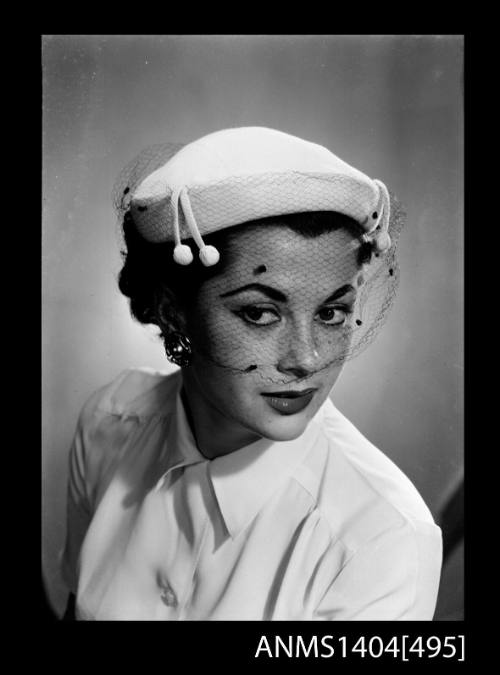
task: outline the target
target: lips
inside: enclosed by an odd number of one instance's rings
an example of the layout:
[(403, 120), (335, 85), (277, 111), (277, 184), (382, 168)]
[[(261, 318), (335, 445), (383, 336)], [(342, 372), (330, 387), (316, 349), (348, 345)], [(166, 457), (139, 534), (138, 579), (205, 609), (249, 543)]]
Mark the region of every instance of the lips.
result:
[(317, 390), (313, 388), (309, 388), (301, 391), (293, 391), (277, 392), (263, 393), (262, 396), (268, 396), (280, 398), (297, 398), (308, 394)]
[(294, 414), (306, 408), (312, 399), (316, 390), (317, 389), (308, 389), (300, 392), (296, 391), (268, 393), (262, 395), (270, 406), (281, 414), (288, 415)]

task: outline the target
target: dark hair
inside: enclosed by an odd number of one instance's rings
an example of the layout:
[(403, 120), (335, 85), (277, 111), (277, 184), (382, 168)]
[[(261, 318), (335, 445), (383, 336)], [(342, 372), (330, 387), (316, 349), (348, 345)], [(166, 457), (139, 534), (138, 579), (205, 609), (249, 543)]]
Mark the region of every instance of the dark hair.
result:
[[(355, 237), (362, 235), (362, 229), (354, 219), (336, 212), (317, 211), (291, 214), (251, 221), (203, 236), (205, 244), (215, 246), (221, 255), (220, 261), (215, 266), (205, 267), (196, 256), (198, 248), (192, 239), (184, 241), (191, 247), (194, 254), (194, 261), (188, 266), (178, 265), (173, 259), (174, 242), (150, 243), (138, 233), (130, 212), (126, 212), (123, 223), (123, 231), (126, 248), (122, 253), (124, 264), (119, 275), (119, 289), (130, 301), (130, 309), (133, 317), (141, 323), (157, 325), (165, 337), (178, 322), (180, 313), (194, 304), (199, 289), (205, 281), (224, 272), (229, 260), (228, 252), (232, 238), (245, 229), (259, 225), (270, 224), (282, 225), (307, 238), (313, 238), (330, 231), (345, 227)], [(358, 262), (361, 264), (370, 260), (373, 249), (371, 243), (363, 243), (360, 248)]]

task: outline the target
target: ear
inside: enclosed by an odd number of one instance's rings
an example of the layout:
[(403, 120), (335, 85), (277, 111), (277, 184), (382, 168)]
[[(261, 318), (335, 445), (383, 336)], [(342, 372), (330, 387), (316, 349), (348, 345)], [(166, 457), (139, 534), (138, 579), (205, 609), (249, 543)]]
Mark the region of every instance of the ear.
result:
[(157, 310), (158, 324), (163, 334), (166, 335), (173, 332), (178, 332), (186, 334), (187, 324), (185, 313), (177, 299), (170, 289), (164, 288), (161, 293), (161, 297), (158, 298), (157, 305)]

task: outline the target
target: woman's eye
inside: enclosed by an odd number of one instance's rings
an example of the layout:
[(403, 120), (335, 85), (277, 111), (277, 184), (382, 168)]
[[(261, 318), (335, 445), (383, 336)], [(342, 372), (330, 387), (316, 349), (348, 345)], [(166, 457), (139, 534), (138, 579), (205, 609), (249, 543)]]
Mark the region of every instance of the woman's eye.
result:
[(280, 319), (276, 313), (276, 312), (267, 308), (261, 308), (252, 306), (248, 306), (242, 308), (238, 313), (244, 320), (250, 323), (263, 326), (278, 322)]
[(346, 319), (349, 312), (348, 308), (342, 307), (326, 307), (319, 311), (318, 314), (322, 322), (328, 325), (339, 325), (344, 323)]

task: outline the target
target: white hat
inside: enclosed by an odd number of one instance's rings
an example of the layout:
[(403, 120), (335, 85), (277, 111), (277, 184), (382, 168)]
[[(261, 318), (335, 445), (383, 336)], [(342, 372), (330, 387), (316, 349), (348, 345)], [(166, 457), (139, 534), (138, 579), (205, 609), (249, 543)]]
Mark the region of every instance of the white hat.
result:
[(253, 220), (292, 213), (314, 211), (335, 211), (351, 217), (358, 222), (365, 232), (364, 238), (372, 241), (379, 251), (386, 251), (391, 244), (388, 232), (390, 201), (387, 189), (381, 181), (369, 177), (345, 162), (324, 147), (276, 130), (262, 127), (243, 127), (222, 130), (208, 135), (186, 145), (138, 184), (130, 195), (130, 210), (137, 229), (145, 239), (151, 242), (175, 241), (174, 258), (179, 264), (189, 264), (193, 259), (191, 248), (180, 243), (183, 238), (193, 238), (200, 249), (200, 258), (204, 265), (214, 265), (219, 259), (219, 252), (212, 246), (205, 246), (202, 236), (229, 227)]

